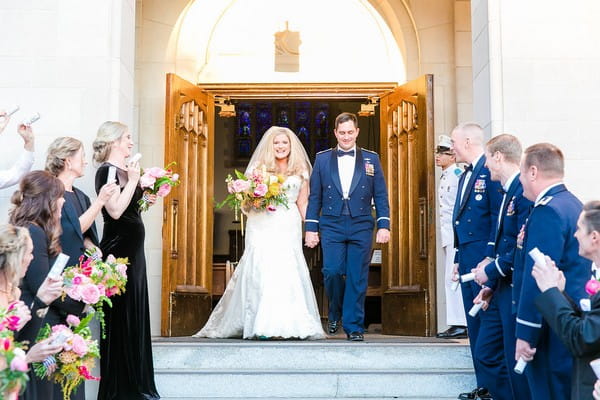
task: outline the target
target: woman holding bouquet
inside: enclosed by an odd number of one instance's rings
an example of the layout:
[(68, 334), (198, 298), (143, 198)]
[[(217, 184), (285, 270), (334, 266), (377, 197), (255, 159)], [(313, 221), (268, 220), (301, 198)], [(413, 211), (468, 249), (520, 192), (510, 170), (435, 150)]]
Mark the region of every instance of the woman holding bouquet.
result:
[[(20, 297), (22, 301), (32, 309), (32, 320), (23, 327), (17, 335), (17, 340), (26, 340), (34, 344), (40, 328), (44, 322), (56, 321), (60, 312), (70, 309), (70, 304), (62, 301), (59, 297), (62, 292), (62, 280), (55, 281), (47, 276), (51, 266), (61, 249), (59, 241), (61, 209), (64, 202), (64, 187), (61, 181), (45, 171), (32, 171), (23, 177), (18, 190), (14, 192), (11, 200), (13, 207), (10, 212), (10, 223), (16, 226), (27, 228), (33, 244), (33, 258), (25, 274), (20, 286), (21, 293)], [(52, 390), (52, 383), (48, 380), (39, 378), (30, 370), (30, 379), (24, 397), (26, 399), (53, 399)]]
[[(64, 196), (65, 200), (61, 214), (61, 229), (60, 242), (63, 253), (69, 256), (68, 266), (76, 265), (79, 261), (79, 257), (87, 250), (95, 251), (99, 242), (94, 221), (106, 202), (117, 190), (117, 185), (113, 183), (106, 184), (102, 187), (96, 200), (92, 203), (87, 195), (73, 185), (75, 179), (83, 176), (87, 164), (82, 142), (72, 137), (60, 137), (53, 141), (47, 150), (46, 170), (56, 177), (63, 183), (65, 190)], [(86, 306), (83, 302), (74, 300), (67, 296), (63, 301), (71, 306), (68, 313), (60, 309), (56, 320), (48, 321), (51, 325), (60, 324), (67, 325), (66, 319), (69, 313), (81, 317)], [(84, 400), (85, 396), (84, 384), (81, 384), (70, 399), (77, 400)], [(60, 384), (56, 383), (54, 387), (55, 391), (55, 398), (62, 398), (62, 392)]]
[(273, 175), (282, 175), (285, 179), (281, 186), (287, 199), (287, 205), (270, 206), (266, 208), (255, 207), (256, 203), (246, 201), (242, 203), (242, 209), (248, 216), (245, 240), (245, 251), (221, 299), (204, 327), (194, 336), (215, 338), (242, 337), (246, 339), (259, 338), (296, 339), (317, 339), (325, 337), (320, 320), (316, 301), (302, 247), (302, 221), (305, 215), (308, 197), (308, 179), (310, 175), (310, 162), (301, 142), (290, 129), (274, 126), (265, 132), (252, 157), (245, 174), (249, 179), (256, 179), (259, 175), (268, 180)]
[[(33, 257), (33, 244), (27, 229), (22, 227), (18, 227), (8, 224), (0, 225), (0, 314), (5, 316), (0, 330), (12, 330), (18, 332), (27, 325), (31, 325), (39, 329), (43, 319), (36, 315), (37, 307), (31, 310), (23, 301), (18, 300), (20, 296), (20, 291), (18, 287), (19, 282), (24, 276)], [(63, 346), (49, 344), (48, 341), (41, 341), (34, 345), (30, 345), (24, 361), (28, 364), (34, 362), (41, 362), (47, 357), (61, 350)], [(49, 303), (61, 294), (61, 284), (57, 283), (42, 285), (37, 295)], [(0, 394), (0, 398), (9, 399), (16, 399), (21, 387), (21, 382), (11, 382), (12, 389)], [(0, 363), (6, 368), (10, 368), (5, 361), (0, 359)], [(28, 393), (26, 398), (33, 398), (32, 393)], [(46, 307), (41, 299), (38, 303)], [(3, 387), (8, 382), (2, 381)], [(7, 324), (8, 317), (11, 322)]]
[[(116, 167), (116, 182), (119, 188), (106, 202), (102, 210), (104, 221), (104, 231), (100, 246), (103, 253), (129, 259), (128, 278), (125, 293), (112, 299), (113, 307), (105, 309), (106, 337), (100, 341), (101, 359), (101, 378), (98, 399), (123, 400), (160, 399), (155, 386), (150, 328), (148, 293), (144, 244), (145, 231), (137, 203), (143, 195), (143, 191), (139, 185), (140, 169), (138, 162), (127, 162), (133, 146), (132, 138), (127, 126), (118, 122), (107, 121), (101, 125), (93, 144), (95, 161), (101, 163), (96, 174), (96, 191), (100, 193), (107, 181), (109, 168)], [(150, 202), (154, 201), (155, 197), (150, 197)]]

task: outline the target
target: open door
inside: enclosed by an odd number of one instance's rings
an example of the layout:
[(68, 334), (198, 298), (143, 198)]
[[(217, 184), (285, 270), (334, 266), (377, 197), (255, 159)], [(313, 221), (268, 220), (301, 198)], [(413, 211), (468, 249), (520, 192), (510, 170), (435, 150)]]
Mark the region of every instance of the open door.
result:
[(212, 234), (213, 214), (214, 101), (214, 97), (199, 87), (173, 74), (167, 74), (166, 91), (165, 148), (165, 165), (173, 161), (177, 163), (176, 169), (181, 177), (181, 184), (175, 188), (165, 200), (163, 215), (163, 231), (161, 336), (184, 336), (193, 334), (203, 326), (211, 312), (212, 264), (213, 241)]
[(380, 106), (380, 135), (382, 163), (385, 172), (390, 200), (391, 224), (391, 239), (382, 251), (382, 328), (384, 334), (424, 336), (430, 336), (436, 331), (435, 266), (436, 249), (435, 228), (435, 179), (433, 171), (434, 160), (433, 115), (433, 75), (425, 75), (382, 95)]

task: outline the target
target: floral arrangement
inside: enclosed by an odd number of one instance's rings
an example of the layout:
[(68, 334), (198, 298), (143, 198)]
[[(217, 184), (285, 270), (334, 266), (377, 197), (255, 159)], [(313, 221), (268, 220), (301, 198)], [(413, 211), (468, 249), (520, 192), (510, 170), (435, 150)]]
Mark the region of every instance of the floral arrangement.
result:
[(40, 331), (37, 341), (48, 339), (52, 342), (63, 344), (63, 349), (53, 356), (48, 357), (44, 362), (33, 364), (35, 374), (41, 378), (46, 377), (61, 385), (64, 400), (69, 400), (72, 392), (85, 380), (97, 380), (101, 378), (92, 376), (91, 371), (95, 364), (95, 360), (100, 357), (97, 340), (93, 340), (91, 330), (88, 325), (93, 315), (91, 314), (81, 320), (72, 314), (66, 318), (68, 326), (60, 324), (51, 327), (47, 323)]
[(31, 314), (29, 308), (25, 305), (23, 301), (15, 301), (10, 303), (6, 310), (0, 309), (0, 331), (7, 329), (13, 331), (17, 331), (21, 329), (31, 318)]
[(112, 302), (109, 297), (122, 294), (125, 290), (127, 279), (127, 258), (116, 258), (112, 255), (107, 256), (106, 261), (87, 253), (80, 257), (78, 265), (67, 267), (63, 273), (64, 291), (63, 296), (67, 295), (71, 298), (77, 301), (81, 301), (88, 305), (92, 306), (101, 324), (103, 338), (105, 329), (103, 305), (105, 303), (112, 307)]
[(26, 354), (20, 343), (14, 340), (14, 332), (6, 327), (0, 330), (0, 399), (9, 398), (8, 395), (11, 394), (15, 395), (25, 387), (28, 380), (28, 374), (27, 376), (28, 367), (26, 359)]
[(284, 187), (282, 185), (285, 180), (284, 175), (276, 175), (267, 173), (265, 165), (260, 169), (255, 169), (249, 178), (235, 169), (235, 179), (230, 173), (226, 179), (227, 188), (229, 193), (223, 202), (216, 204), (217, 209), (226, 204), (235, 211), (237, 220), (237, 212), (240, 208), (246, 211), (254, 210), (257, 211), (275, 211), (277, 207), (281, 205), (287, 207), (287, 198)]
[(591, 279), (586, 283), (585, 288), (586, 292), (591, 296), (595, 295), (600, 289), (600, 281), (596, 279)]
[(177, 164), (175, 162), (171, 162), (164, 168), (154, 167), (143, 170), (143, 174), (140, 179), (140, 185), (144, 191), (144, 196), (138, 201), (139, 211), (147, 211), (150, 205), (149, 199), (145, 194), (154, 194), (160, 197), (165, 197), (170, 193), (172, 186), (177, 186), (180, 182), (178, 174), (174, 173), (171, 169), (171, 167)]

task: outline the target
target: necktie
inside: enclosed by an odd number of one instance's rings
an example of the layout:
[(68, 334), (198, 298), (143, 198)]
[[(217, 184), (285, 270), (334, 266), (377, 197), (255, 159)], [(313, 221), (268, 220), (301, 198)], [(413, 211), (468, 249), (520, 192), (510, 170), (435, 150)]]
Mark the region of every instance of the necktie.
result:
[(472, 164), (470, 164), (466, 166), (464, 171), (465, 175), (466, 173), (473, 170), (473, 168)]
[(355, 153), (355, 151), (354, 150), (344, 151), (340, 149), (338, 149), (337, 152), (337, 156), (340, 157), (345, 156), (349, 156), (354, 157)]

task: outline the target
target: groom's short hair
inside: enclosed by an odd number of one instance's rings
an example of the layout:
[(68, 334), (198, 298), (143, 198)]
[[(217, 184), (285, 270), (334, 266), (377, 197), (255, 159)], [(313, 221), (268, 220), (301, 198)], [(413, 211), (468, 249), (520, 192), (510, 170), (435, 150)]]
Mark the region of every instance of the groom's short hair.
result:
[(357, 117), (355, 114), (348, 112), (343, 112), (336, 117), (335, 122), (335, 129), (337, 130), (338, 126), (342, 123), (349, 121), (353, 122), (355, 127), (358, 127), (358, 122)]

